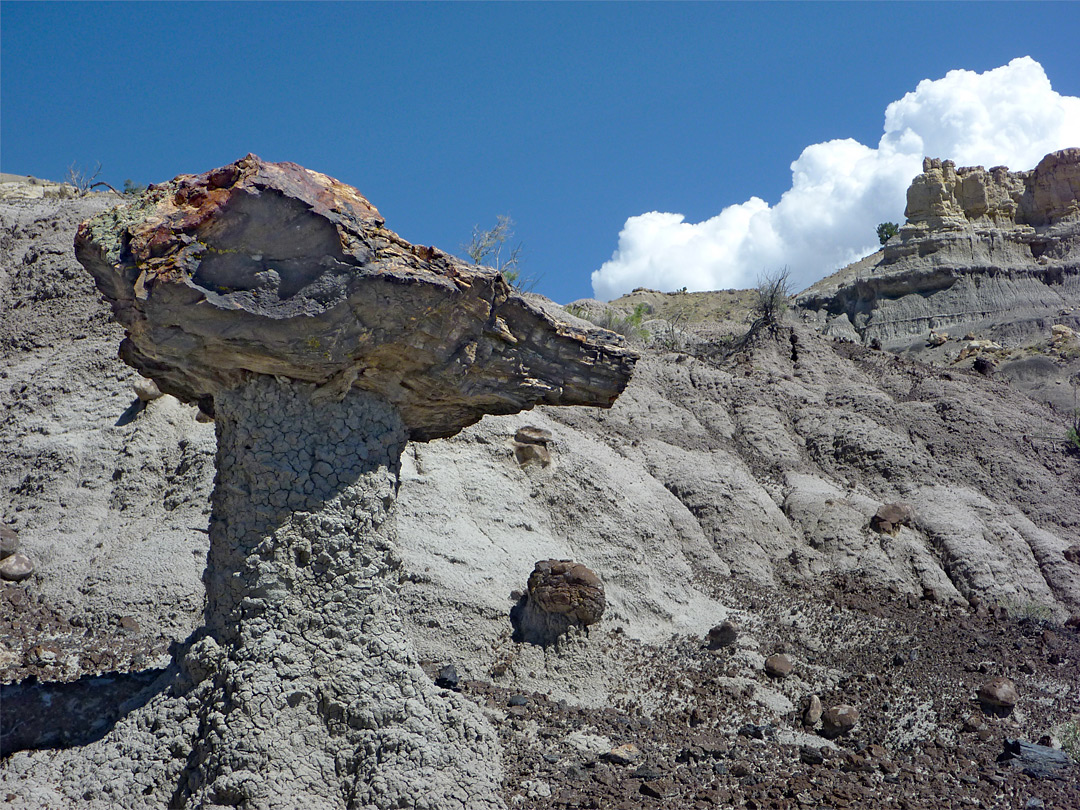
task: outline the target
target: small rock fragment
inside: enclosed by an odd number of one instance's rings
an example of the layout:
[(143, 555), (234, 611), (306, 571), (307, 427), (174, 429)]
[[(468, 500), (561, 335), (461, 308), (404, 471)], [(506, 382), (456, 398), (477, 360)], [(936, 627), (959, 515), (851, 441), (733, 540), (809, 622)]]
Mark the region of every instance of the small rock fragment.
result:
[(825, 711), (822, 716), (823, 726), (821, 732), (823, 736), (830, 738), (846, 734), (855, 726), (859, 718), (859, 710), (853, 706), (846, 704), (836, 704)]
[(445, 689), (454, 690), (459, 690), (459, 677), (455, 667), (451, 663), (440, 669), (437, 677), (434, 681), (435, 685)]
[(711, 628), (708, 634), (708, 645), (710, 649), (717, 649), (723, 647), (729, 646), (737, 640), (740, 630), (737, 624), (729, 620), (726, 620), (721, 623)]
[(897, 535), (901, 525), (910, 526), (914, 516), (914, 509), (910, 504), (899, 502), (882, 505), (871, 519), (870, 524), (872, 529), (883, 534)]
[(16, 552), (0, 560), (0, 578), (7, 581), (18, 582), (26, 579), (34, 573), (34, 566), (32, 562), (26, 555)]
[(128, 615), (120, 617), (119, 621), (119, 625), (126, 633), (135, 634), (139, 633), (140, 629), (140, 626), (137, 620), (133, 616)]
[(767, 658), (764, 665), (765, 670), (768, 675), (772, 677), (782, 679), (790, 675), (793, 669), (793, 663), (787, 655), (782, 653), (775, 653)]
[(819, 748), (807, 745), (800, 746), (800, 759), (804, 764), (813, 765), (819, 765), (824, 762), (824, 758)]
[(133, 390), (139, 400), (145, 403), (158, 399), (163, 395), (155, 382), (150, 379), (140, 377), (133, 384)]
[(644, 781), (641, 786), (640, 792), (645, 795), (657, 799), (662, 799), (674, 797), (678, 792), (674, 782), (666, 778)]
[(1010, 680), (1002, 676), (998, 676), (987, 681), (978, 688), (978, 698), (984, 709), (990, 713), (1001, 714), (1008, 714), (1020, 698), (1015, 684)]
[(626, 743), (612, 749), (603, 755), (603, 759), (614, 764), (621, 765), (629, 765), (639, 761), (642, 755), (640, 749), (632, 743)]
[(0, 526), (0, 559), (6, 558), (17, 552), (20, 546), (17, 531), (6, 526)]

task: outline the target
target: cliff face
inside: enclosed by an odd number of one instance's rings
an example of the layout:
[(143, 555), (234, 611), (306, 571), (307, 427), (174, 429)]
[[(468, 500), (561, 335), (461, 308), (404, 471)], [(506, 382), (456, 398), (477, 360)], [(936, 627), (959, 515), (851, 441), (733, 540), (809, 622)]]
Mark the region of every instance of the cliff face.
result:
[(1076, 328), (1080, 319), (1080, 148), (1071, 148), (1047, 155), (1033, 171), (1011, 172), (1005, 168), (956, 168), (952, 161), (928, 159), (908, 190), (907, 222), (882, 251), (812, 286), (798, 297), (798, 304), (833, 334), (897, 350), (908, 348), (933, 329), (947, 329), (955, 335), (971, 331), (1005, 344), (1019, 345), (1060, 323)]

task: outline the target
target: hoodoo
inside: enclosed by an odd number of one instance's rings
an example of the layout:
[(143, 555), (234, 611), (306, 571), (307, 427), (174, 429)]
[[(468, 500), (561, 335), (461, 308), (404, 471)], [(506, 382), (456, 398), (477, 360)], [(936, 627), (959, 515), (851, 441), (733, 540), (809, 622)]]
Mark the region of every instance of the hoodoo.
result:
[(543, 403), (609, 407), (627, 383), (636, 357), (613, 333), (567, 324), (515, 293), (494, 270), (470, 266), (434, 248), (411, 245), (386, 228), (377, 210), (354, 189), (291, 163), (267, 163), (251, 155), (227, 167), (153, 186), (141, 199), (98, 216), (79, 227), (75, 250), (127, 331), (120, 355), (162, 389), (215, 414), (218, 444), (208, 557), (206, 622), (147, 704), (133, 712), (63, 772), (56, 799), (122, 807), (499, 807), (500, 764), (494, 734), (479, 708), (459, 695), (436, 687), (420, 668), (395, 611), (394, 590), (399, 568), (391, 509), (397, 490), (400, 455), (407, 441), (450, 436), (488, 413), (507, 414)]

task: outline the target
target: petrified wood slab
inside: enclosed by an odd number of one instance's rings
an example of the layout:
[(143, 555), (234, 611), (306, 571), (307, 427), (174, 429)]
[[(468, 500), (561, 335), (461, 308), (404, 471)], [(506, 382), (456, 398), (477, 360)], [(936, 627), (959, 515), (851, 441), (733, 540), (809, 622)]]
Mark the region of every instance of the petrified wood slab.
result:
[(327, 397), (340, 399), (351, 386), (381, 395), (399, 410), (413, 440), (450, 436), (485, 415), (513, 413), (538, 404), (610, 406), (629, 378), (636, 357), (614, 333), (566, 324), (518, 294), (492, 269), (469, 265), (433, 247), (411, 245), (386, 227), (379, 211), (356, 190), (329, 177), (290, 163), (267, 163), (251, 154), (235, 163), (200, 175), (184, 175), (154, 187), (138, 200), (99, 215), (81, 226), (76, 239), (76, 256), (91, 273), (129, 335), (120, 348), (123, 359), (156, 382), (163, 391), (212, 411), (214, 395), (260, 373), (320, 384)]

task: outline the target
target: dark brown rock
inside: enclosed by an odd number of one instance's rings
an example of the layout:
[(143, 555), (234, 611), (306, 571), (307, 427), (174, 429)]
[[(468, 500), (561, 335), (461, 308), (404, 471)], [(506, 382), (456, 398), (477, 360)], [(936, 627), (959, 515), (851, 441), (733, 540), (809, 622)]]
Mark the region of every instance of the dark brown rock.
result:
[(858, 721), (860, 712), (854, 706), (843, 704), (833, 705), (823, 713), (822, 718), (823, 725), (821, 735), (831, 738), (849, 733)]
[(584, 565), (568, 560), (546, 560), (537, 562), (527, 584), (529, 601), (545, 613), (565, 615), (582, 625), (590, 625), (600, 620), (606, 605), (603, 583), (596, 574)]
[(713, 649), (729, 646), (737, 640), (740, 630), (737, 624), (729, 620), (726, 620), (721, 623), (711, 628), (708, 634), (708, 643), (710, 648)]
[(551, 431), (534, 426), (528, 425), (520, 428), (515, 432), (515, 441), (519, 443), (542, 445), (546, 445), (553, 439)]
[(643, 781), (640, 789), (641, 793), (655, 799), (662, 799), (674, 797), (679, 793), (674, 782), (670, 779), (664, 778), (659, 779)]
[(765, 661), (764, 667), (767, 674), (772, 677), (781, 679), (786, 677), (791, 674), (793, 667), (792, 662), (788, 656), (782, 653), (776, 653), (768, 657)]
[(80, 225), (75, 244), (77, 258), (90, 271), (127, 333), (120, 355), (162, 390), (211, 411), (214, 395), (260, 373), (318, 384), (327, 398), (339, 399), (352, 387), (380, 394), (398, 408), (413, 440), (450, 436), (486, 414), (508, 414), (543, 404), (610, 406), (628, 380), (636, 357), (614, 333), (567, 324), (538, 297), (519, 296), (494, 269), (469, 265), (433, 247), (411, 245), (386, 228), (379, 211), (355, 189), (292, 163), (267, 163), (250, 154), (233, 164), (201, 175), (183, 175), (152, 188), (135, 202), (108, 211)]
[(1007, 678), (999, 676), (985, 682), (978, 688), (978, 699), (985, 707), (989, 707), (995, 710), (1011, 710), (1019, 700), (1019, 695), (1015, 684)]

